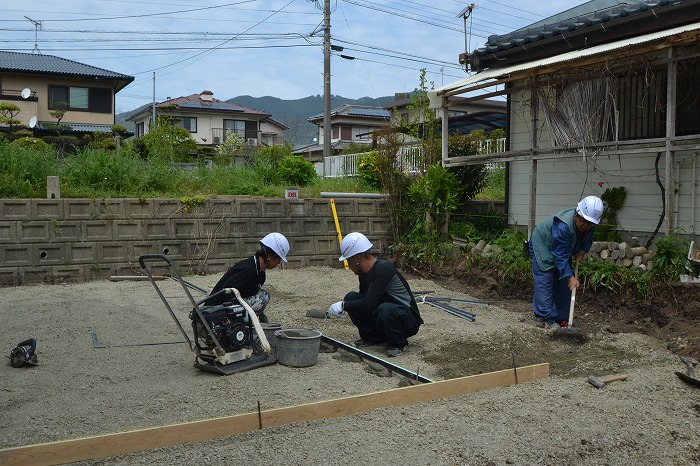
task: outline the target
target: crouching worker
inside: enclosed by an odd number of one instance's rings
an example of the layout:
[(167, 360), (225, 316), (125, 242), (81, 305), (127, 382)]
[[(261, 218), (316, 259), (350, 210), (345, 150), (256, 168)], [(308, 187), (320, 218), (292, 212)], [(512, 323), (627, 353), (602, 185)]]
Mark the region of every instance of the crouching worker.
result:
[(408, 283), (391, 262), (375, 258), (371, 253), (372, 243), (361, 233), (354, 232), (348, 234), (341, 242), (341, 254), (340, 261), (347, 260), (350, 268), (359, 277), (359, 292), (348, 292), (342, 301), (332, 304), (328, 311), (328, 316), (337, 317), (346, 312), (358, 330), (361, 338), (352, 343), (358, 347), (387, 344), (386, 356), (393, 357), (402, 354), (408, 348), (408, 337), (415, 335), (423, 323), (415, 299)]
[[(226, 288), (236, 288), (245, 302), (254, 310), (260, 322), (264, 324), (268, 322), (265, 309), (270, 299), (270, 293), (262, 287), (266, 279), (266, 270), (273, 269), (279, 265), (281, 261), (287, 262), (286, 257), (290, 249), (289, 243), (285, 236), (279, 233), (274, 232), (267, 235), (260, 240), (260, 248), (252, 257), (242, 260), (227, 270), (212, 290), (210, 296)], [(221, 304), (225, 302), (231, 302), (235, 304), (240, 304), (235, 296), (224, 293), (206, 300), (204, 304), (208, 306)]]

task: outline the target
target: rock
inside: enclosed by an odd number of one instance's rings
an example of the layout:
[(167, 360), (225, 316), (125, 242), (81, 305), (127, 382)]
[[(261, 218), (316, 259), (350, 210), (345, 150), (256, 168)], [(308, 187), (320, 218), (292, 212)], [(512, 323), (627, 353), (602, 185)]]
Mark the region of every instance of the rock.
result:
[(306, 312), (306, 316), (309, 317), (323, 319), (327, 318), (326, 311), (327, 310), (317, 309), (311, 309)]
[(368, 361), (365, 366), (365, 370), (370, 373), (376, 375), (380, 377), (388, 377), (392, 376), (392, 372), (387, 368), (381, 364), (370, 361)]

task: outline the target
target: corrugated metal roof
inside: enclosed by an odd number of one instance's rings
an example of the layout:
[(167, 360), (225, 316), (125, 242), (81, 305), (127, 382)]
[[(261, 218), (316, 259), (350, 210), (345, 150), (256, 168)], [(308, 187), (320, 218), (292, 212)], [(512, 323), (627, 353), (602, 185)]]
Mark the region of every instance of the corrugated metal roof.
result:
[(700, 31), (700, 22), (699, 22), (623, 40), (600, 45), (581, 50), (574, 51), (530, 62), (518, 64), (508, 67), (487, 70), (466, 78), (427, 92), (430, 100), (430, 108), (442, 108), (442, 95), (456, 95), (473, 91), (477, 87), (484, 87), (485, 81), (494, 80), (488, 85), (495, 85), (507, 78), (511, 79), (516, 75), (521, 74), (525, 71), (574, 60), (607, 52), (613, 50), (631, 47), (648, 42), (656, 41), (667, 37), (692, 31)]
[(23, 73), (51, 75), (60, 75), (68, 77), (75, 77), (111, 80), (117, 81), (118, 85), (114, 87), (117, 92), (135, 79), (134, 77), (51, 55), (21, 53), (15, 52), (0, 51), (0, 71)]
[(605, 28), (604, 23), (617, 20), (622, 17), (633, 16), (657, 8), (669, 5), (681, 3), (686, 0), (647, 0), (632, 2), (623, 2), (619, 0), (593, 0), (552, 16), (523, 28), (504, 35), (493, 35), (489, 37), (485, 45), (475, 50), (474, 54), (480, 56), (491, 54), (517, 46), (524, 46), (542, 40), (592, 26)]

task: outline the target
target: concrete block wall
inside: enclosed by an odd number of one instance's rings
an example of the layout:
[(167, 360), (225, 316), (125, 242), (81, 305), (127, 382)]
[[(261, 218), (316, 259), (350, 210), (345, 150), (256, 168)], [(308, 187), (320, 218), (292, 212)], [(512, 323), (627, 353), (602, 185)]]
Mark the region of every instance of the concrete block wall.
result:
[[(42, 283), (78, 282), (108, 278), (114, 275), (141, 275), (138, 259), (142, 254), (165, 254), (175, 263), (180, 274), (221, 272), (239, 260), (257, 251), (259, 239), (269, 232), (276, 231), (283, 233), (290, 241), (291, 251), (286, 266), (292, 268), (316, 265), (340, 267), (337, 234), (329, 199), (290, 200), (242, 196), (214, 198), (197, 205), (185, 204), (177, 199), (0, 199), (0, 287)], [(343, 198), (334, 200), (342, 234), (358, 230), (366, 234), (379, 250), (391, 243), (391, 231), (384, 199)], [(154, 273), (168, 272), (154, 268)]]

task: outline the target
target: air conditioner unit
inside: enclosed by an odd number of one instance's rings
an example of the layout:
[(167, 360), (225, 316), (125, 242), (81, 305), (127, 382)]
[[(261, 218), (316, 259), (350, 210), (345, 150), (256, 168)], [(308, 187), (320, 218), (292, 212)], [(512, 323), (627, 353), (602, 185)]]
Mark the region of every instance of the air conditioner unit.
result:
[(213, 138), (213, 144), (220, 144), (220, 137), (216, 136), (214, 137)]
[(256, 146), (258, 144), (258, 140), (255, 138), (247, 138), (247, 144), (252, 146)]

